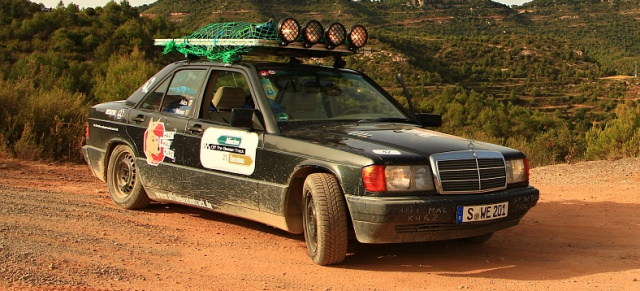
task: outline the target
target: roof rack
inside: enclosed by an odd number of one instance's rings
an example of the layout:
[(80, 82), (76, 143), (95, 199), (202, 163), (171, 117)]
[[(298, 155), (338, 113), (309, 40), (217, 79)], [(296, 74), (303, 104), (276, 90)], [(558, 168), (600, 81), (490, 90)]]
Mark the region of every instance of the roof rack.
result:
[(351, 50), (347, 44), (340, 45), (332, 49), (328, 49), (324, 44), (316, 44), (307, 48), (303, 42), (294, 42), (282, 47), (279, 41), (258, 39), (188, 39), (182, 38), (180, 39), (155, 39), (154, 46), (167, 46), (172, 42), (178, 45), (197, 47), (195, 46), (204, 47), (210, 51), (222, 47), (243, 47), (252, 48), (247, 52), (241, 54), (243, 55), (254, 56), (271, 55), (295, 57), (301, 58), (308, 57), (313, 58), (317, 57), (344, 56), (362, 52), (364, 49)]
[(259, 24), (242, 22), (220, 23), (207, 25), (189, 36), (177, 39), (156, 39), (154, 45), (159, 46), (165, 46), (165, 54), (174, 51), (182, 52), (186, 57), (197, 56), (227, 62), (231, 62), (241, 59), (243, 55), (267, 55), (286, 56), (299, 58), (310, 57), (339, 57), (360, 52), (368, 39), (368, 33), (362, 25), (353, 25), (348, 32), (341, 23), (334, 22), (325, 31), (320, 23), (314, 20), (308, 21), (301, 27), (294, 18), (283, 18), (276, 26), (273, 21)]

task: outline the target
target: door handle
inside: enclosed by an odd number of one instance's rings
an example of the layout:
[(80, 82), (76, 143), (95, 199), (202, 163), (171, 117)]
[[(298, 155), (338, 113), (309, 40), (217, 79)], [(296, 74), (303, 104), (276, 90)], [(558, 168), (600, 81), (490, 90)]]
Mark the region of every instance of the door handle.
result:
[(193, 132), (191, 133), (197, 134), (202, 133), (204, 131), (201, 125), (200, 124), (196, 124), (189, 128), (188, 127), (188, 131)]
[(140, 124), (139, 123), (145, 122), (143, 121), (145, 120), (143, 115), (140, 114), (136, 116), (131, 119), (133, 122)]

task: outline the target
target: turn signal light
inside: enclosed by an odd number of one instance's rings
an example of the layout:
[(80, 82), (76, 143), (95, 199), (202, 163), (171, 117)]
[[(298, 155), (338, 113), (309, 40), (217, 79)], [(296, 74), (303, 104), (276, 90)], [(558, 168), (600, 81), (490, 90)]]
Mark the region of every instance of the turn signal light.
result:
[(373, 165), (362, 168), (362, 173), (363, 181), (365, 190), (373, 192), (382, 192), (387, 190), (386, 186), (385, 169), (384, 165)]

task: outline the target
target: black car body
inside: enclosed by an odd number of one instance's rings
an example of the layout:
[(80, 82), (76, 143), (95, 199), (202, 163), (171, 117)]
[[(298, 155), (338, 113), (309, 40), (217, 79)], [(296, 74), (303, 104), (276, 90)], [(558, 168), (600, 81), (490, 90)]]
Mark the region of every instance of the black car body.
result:
[(422, 127), (430, 115), (416, 115), (404, 109), (387, 93), (368, 77), (356, 71), (331, 67), (263, 62), (216, 63), (209, 61), (184, 61), (168, 65), (125, 100), (95, 105), (88, 114), (86, 143), (83, 154), (94, 175), (108, 183), (111, 196), (115, 203), (127, 209), (145, 207), (150, 201), (184, 204), (261, 222), (292, 233), (305, 233), (310, 255), (317, 264), (340, 263), (345, 257), (348, 231), (354, 233), (358, 241), (366, 243), (394, 243), (466, 238), (488, 238), (495, 231), (516, 225), (538, 199), (540, 193), (528, 183), (528, 166), (524, 154), (514, 149), (443, 134)]

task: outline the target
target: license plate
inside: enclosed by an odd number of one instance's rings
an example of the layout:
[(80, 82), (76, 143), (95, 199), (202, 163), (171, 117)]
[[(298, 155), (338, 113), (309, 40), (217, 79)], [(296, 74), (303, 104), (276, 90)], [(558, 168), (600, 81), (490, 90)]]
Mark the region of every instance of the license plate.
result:
[(503, 203), (489, 204), (485, 205), (463, 206), (458, 206), (457, 213), (457, 223), (471, 222), (491, 220), (500, 218), (507, 217), (508, 213), (508, 202), (501, 202)]

